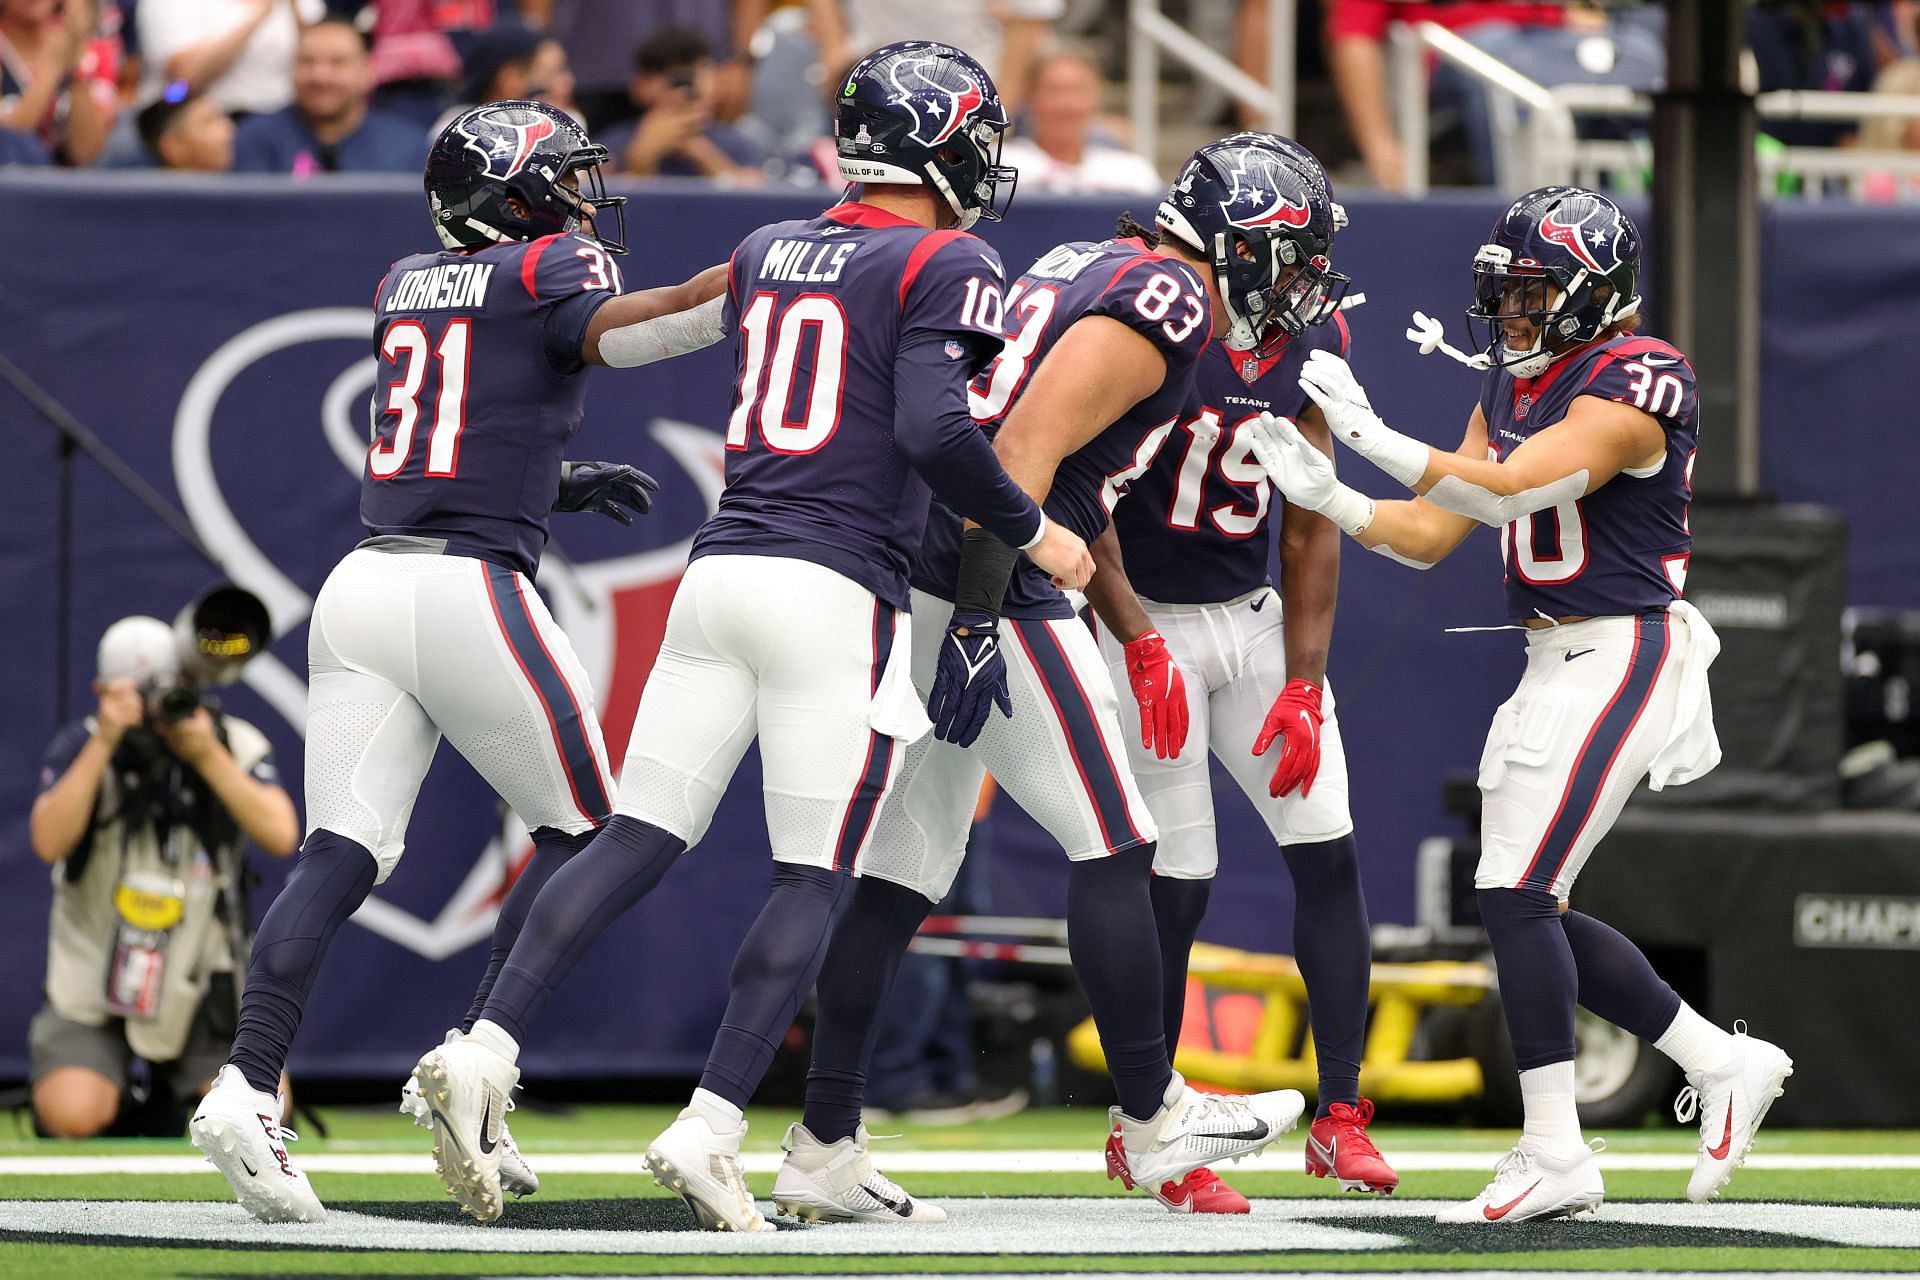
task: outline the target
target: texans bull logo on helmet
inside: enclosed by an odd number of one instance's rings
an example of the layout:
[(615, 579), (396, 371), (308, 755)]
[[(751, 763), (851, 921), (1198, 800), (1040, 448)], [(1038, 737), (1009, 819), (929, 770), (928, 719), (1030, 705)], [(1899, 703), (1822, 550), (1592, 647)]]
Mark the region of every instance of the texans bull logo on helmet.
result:
[(889, 82), (897, 93), (896, 103), (912, 113), (917, 122), (911, 138), (930, 148), (942, 145), (961, 129), (986, 100), (986, 94), (980, 85), (970, 77), (948, 71), (948, 79), (958, 79), (958, 84), (941, 84), (931, 73), (935, 63), (932, 57), (915, 59), (898, 59), (888, 70)]
[(536, 153), (538, 144), (554, 134), (557, 128), (551, 120), (540, 118), (525, 122), (514, 121), (501, 113), (488, 119), (487, 123), (500, 132), (486, 138), (474, 134), (463, 120), (459, 127), (467, 148), (480, 156), (487, 172), (496, 177), (507, 178), (519, 173)]

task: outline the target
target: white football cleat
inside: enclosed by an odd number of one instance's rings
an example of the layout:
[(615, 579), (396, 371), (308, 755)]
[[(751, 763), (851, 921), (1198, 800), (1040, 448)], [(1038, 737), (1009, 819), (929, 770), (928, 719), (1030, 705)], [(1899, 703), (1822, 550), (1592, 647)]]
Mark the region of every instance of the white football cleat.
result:
[(1108, 1178), (1119, 1178), (1129, 1190), (1139, 1184), (1151, 1190), (1169, 1182), (1177, 1183), (1193, 1170), (1224, 1160), (1237, 1160), (1262, 1149), (1293, 1128), (1304, 1110), (1304, 1096), (1294, 1089), (1250, 1095), (1206, 1095), (1188, 1087), (1178, 1072), (1172, 1076), (1161, 1111), (1146, 1122), (1130, 1118), (1117, 1107), (1109, 1108), (1111, 1130), (1106, 1149)]
[(1697, 1117), (1700, 1131), (1699, 1154), (1686, 1192), (1691, 1200), (1700, 1203), (1716, 1197), (1750, 1153), (1756, 1134), (1773, 1100), (1781, 1096), (1785, 1079), (1793, 1073), (1792, 1059), (1776, 1045), (1746, 1036), (1743, 1023), (1735, 1023), (1734, 1056), (1721, 1070), (1688, 1074), (1689, 1083), (1675, 1099), (1675, 1117), (1684, 1123)]
[(325, 1211), (304, 1174), (293, 1167), (284, 1143), (298, 1137), (280, 1126), (281, 1101), (277, 1094), (254, 1091), (234, 1065), (223, 1065), (188, 1125), (192, 1142), (227, 1179), (239, 1204), (257, 1219), (267, 1222), (317, 1222), (325, 1219)]
[[(502, 1190), (518, 1199), (534, 1194), (539, 1190), (539, 1179), (515, 1143), (504, 1120), (501, 1127), (501, 1156), (499, 1177)], [(414, 1077), (410, 1075), (403, 1087), (399, 1109), (401, 1113), (410, 1116), (417, 1127), (431, 1128), (429, 1109)], [(451, 1043), (464, 1037), (458, 1029), (452, 1029), (446, 1033), (443, 1044)]]
[(807, 1222), (943, 1223), (948, 1214), (938, 1206), (918, 1201), (876, 1169), (868, 1152), (869, 1135), (864, 1124), (859, 1125), (854, 1136), (823, 1144), (802, 1124), (792, 1124), (781, 1145), (788, 1154), (775, 1179), (773, 1198), (776, 1212)]
[(1504, 1224), (1563, 1217), (1596, 1211), (1604, 1198), (1604, 1186), (1596, 1155), (1605, 1148), (1602, 1140), (1561, 1152), (1548, 1152), (1524, 1136), (1516, 1147), (1498, 1161), (1494, 1180), (1473, 1200), (1442, 1210), (1434, 1219), (1441, 1224)]
[(432, 1131), (435, 1162), (441, 1180), (463, 1211), (483, 1223), (497, 1220), (505, 1210), (500, 1181), (505, 1117), (511, 1106), (511, 1093), (520, 1076), (517, 1067), (495, 1052), (463, 1037), (446, 1043), (422, 1056), (412, 1074), (413, 1083), (425, 1102)]
[(656, 1181), (684, 1199), (702, 1230), (756, 1232), (778, 1230), (758, 1210), (744, 1180), (738, 1156), (747, 1127), (744, 1122), (734, 1132), (720, 1132), (691, 1105), (646, 1149), (645, 1160)]

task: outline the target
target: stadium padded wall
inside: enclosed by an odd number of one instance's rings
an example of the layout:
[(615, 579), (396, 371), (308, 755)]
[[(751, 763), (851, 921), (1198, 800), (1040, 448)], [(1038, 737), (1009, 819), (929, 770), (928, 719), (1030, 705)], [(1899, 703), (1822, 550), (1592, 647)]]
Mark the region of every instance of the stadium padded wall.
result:
[[(268, 596), (282, 635), (228, 705), (265, 728), (298, 798), (305, 609), (333, 561), (357, 540), (355, 482), (371, 377), (368, 300), (390, 261), (433, 243), (417, 183), (402, 179), (174, 181), (0, 172), (0, 340), (6, 352), (191, 515), (237, 579)], [(1769, 209), (1765, 230), (1764, 477), (1783, 497), (1840, 507), (1853, 526), (1852, 601), (1920, 607), (1920, 541), (1909, 536), (1920, 461), (1912, 439), (1911, 352), (1920, 348), (1920, 212), (1813, 206)], [(1441, 813), (1441, 779), (1475, 764), (1487, 719), (1519, 673), (1520, 645), (1510, 633), (1445, 636), (1442, 628), (1502, 621), (1495, 538), (1487, 532), (1434, 572), (1416, 574), (1349, 546), (1332, 665), (1351, 757), (1355, 809), (1375, 919), (1410, 919), (1416, 841), (1452, 825)], [(632, 531), (585, 517), (561, 517), (542, 586), (593, 673), (616, 753), (625, 736), (690, 536), (716, 491), (731, 358), (724, 348), (642, 371), (597, 371), (575, 456), (630, 459), (665, 482), (657, 512)], [(415, 814), (408, 857), (328, 963), (294, 1067), (311, 1074), (392, 1074), (465, 1009), (505, 862), (525, 853), (478, 780), (445, 751)], [(723, 1003), (727, 960), (766, 891), (768, 874), (756, 768), (749, 759), (705, 844), (673, 871), (662, 891), (611, 932), (556, 1001), (528, 1067), (542, 1073), (657, 1074), (696, 1071)], [(58, 440), (12, 393), (0, 390), (0, 426), (11, 463), (9, 518), (0, 537), (0, 597), (13, 605), (0, 649), (0, 961), (17, 979), (0, 990), (0, 1079), (24, 1076), (26, 1030), (44, 961), (47, 872), (28, 851), (25, 821), (54, 719)], [(1422, 360), (1400, 336), (1413, 309), (1457, 318), (1470, 300), (1468, 260), (1503, 202), (1482, 192), (1407, 202), (1352, 197), (1338, 257), (1369, 301), (1352, 313), (1356, 366), (1388, 421), (1447, 448), (1457, 443), (1475, 396), (1474, 375), (1440, 359)], [(85, 460), (75, 463), (72, 704), (85, 706), (93, 643), (111, 619), (134, 610), (169, 616), (216, 574)], [(666, 183), (644, 188), (629, 214), (636, 251), (622, 263), (630, 287), (681, 279), (724, 256), (755, 225), (814, 212), (830, 194), (720, 195)], [(1250, 812), (1221, 777), (1224, 877), (1205, 936), (1264, 951), (1284, 947), (1291, 905), (1281, 865)], [(1058, 240), (1104, 236), (1123, 206), (1147, 216), (1153, 202), (1022, 199), (1007, 224), (985, 229), (1014, 271)], [(1063, 863), (1032, 824), (1000, 805), (994, 882), (1004, 910), (1056, 912), (1064, 901)], [(1385, 494), (1383, 479), (1347, 457), (1342, 468), (1357, 485)], [(257, 910), (285, 869), (266, 867)]]

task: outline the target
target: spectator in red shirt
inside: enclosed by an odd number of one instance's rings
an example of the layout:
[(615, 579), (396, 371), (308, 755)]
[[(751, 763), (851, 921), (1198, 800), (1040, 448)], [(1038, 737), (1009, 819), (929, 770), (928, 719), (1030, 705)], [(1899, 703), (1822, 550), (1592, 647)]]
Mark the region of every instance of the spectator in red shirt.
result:
[(0, 127), (35, 136), (55, 157), (78, 167), (92, 164), (106, 143), (116, 111), (115, 66), (94, 41), (95, 19), (93, 0), (0, 0)]

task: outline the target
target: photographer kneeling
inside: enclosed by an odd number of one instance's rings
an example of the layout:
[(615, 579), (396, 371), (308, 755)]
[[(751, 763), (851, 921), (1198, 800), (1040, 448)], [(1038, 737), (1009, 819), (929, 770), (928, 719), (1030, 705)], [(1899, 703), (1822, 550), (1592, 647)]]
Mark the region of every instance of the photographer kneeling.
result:
[(156, 1087), (166, 1078), (175, 1102), (189, 1105), (203, 1093), (229, 1052), (250, 933), (242, 846), (248, 838), (276, 858), (292, 854), (300, 835), (295, 807), (274, 773), (268, 742), (253, 725), (209, 707), (193, 677), (183, 675), (181, 644), (173, 628), (155, 618), (134, 616), (112, 624), (98, 646), (96, 714), (62, 728), (49, 750), (29, 826), (36, 856), (55, 868), (45, 1003), (30, 1029), (32, 1099), (38, 1126), (49, 1136), (83, 1138), (107, 1131), (121, 1111), (133, 1055), (151, 1064)]

